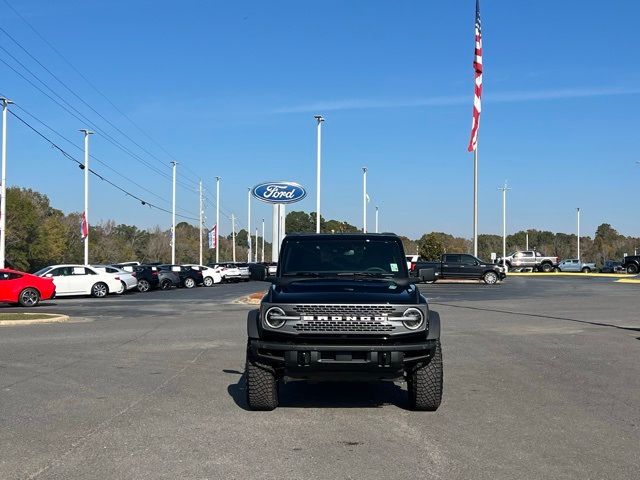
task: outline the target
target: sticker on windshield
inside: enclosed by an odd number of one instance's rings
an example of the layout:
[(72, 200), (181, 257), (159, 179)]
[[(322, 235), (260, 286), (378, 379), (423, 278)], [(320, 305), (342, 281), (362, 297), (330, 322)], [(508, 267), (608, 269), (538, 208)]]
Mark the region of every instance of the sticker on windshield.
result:
[(398, 265), (395, 263), (391, 263), (390, 266), (391, 271), (394, 272), (398, 272)]

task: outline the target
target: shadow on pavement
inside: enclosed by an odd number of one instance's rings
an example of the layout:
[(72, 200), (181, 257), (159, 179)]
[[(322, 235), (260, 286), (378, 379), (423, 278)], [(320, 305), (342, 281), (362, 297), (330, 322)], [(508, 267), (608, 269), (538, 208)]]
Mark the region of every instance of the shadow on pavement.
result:
[[(286, 383), (281, 381), (279, 385), (279, 408), (377, 408), (387, 405), (393, 405), (404, 409), (408, 408), (408, 404), (405, 390), (393, 382), (385, 381), (367, 383), (363, 382), (327, 382), (311, 383), (304, 381), (291, 381)], [(223, 373), (240, 375), (238, 381), (229, 385), (227, 389), (228, 393), (233, 399), (237, 406), (245, 410), (249, 410), (246, 399), (246, 382), (244, 374), (238, 371), (225, 369)]]

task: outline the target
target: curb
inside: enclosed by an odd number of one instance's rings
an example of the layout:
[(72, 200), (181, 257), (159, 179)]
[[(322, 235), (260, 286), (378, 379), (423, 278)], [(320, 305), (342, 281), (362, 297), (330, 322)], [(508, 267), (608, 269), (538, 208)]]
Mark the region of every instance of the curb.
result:
[(237, 304), (259, 305), (265, 292), (256, 292), (254, 293), (237, 299), (233, 302)]
[[(38, 318), (30, 319), (26, 318), (18, 320), (0, 320), (0, 326), (17, 326), (38, 324), (53, 323), (61, 323), (69, 321), (69, 315), (44, 314), (44, 315), (50, 315), (45, 318)], [(23, 315), (27, 315), (39, 316), (43, 314), (35, 313), (26, 313)]]
[(559, 276), (582, 277), (607, 278), (617, 278), (624, 279), (625, 277), (629, 277), (629, 274), (594, 273), (570, 272), (550, 272), (546, 273), (542, 272), (507, 272), (507, 276), (527, 276), (542, 277)]
[(622, 278), (618, 280), (617, 279), (616, 283), (621, 283), (636, 284), (640, 284), (640, 279), (636, 278)]

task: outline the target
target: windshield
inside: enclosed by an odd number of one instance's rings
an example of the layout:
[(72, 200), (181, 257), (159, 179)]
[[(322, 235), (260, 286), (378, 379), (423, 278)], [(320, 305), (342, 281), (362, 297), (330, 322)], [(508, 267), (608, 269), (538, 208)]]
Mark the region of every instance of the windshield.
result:
[(46, 267), (39, 270), (34, 273), (33, 274), (33, 275), (40, 276), (44, 275), (47, 271), (49, 271), (51, 267)]
[(406, 277), (406, 261), (399, 242), (387, 239), (356, 238), (352, 239), (338, 238), (334, 239), (326, 238), (309, 238), (290, 240), (283, 251), (284, 256), (281, 260), (281, 276), (310, 275), (322, 276), (359, 273), (379, 276)]

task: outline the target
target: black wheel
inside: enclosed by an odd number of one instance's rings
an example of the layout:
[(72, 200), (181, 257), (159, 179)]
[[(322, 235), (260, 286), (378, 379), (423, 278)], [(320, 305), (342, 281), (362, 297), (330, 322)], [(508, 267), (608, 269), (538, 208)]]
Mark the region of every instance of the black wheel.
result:
[(435, 411), (440, 405), (442, 400), (443, 384), (443, 371), (441, 345), (438, 339), (436, 346), (435, 354), (428, 364), (420, 366), (409, 372), (408, 371), (407, 381), (409, 400), (409, 405), (412, 410), (427, 411)]
[(163, 279), (160, 284), (160, 288), (163, 290), (167, 290), (171, 289), (172, 285), (172, 282), (168, 279)]
[(248, 406), (252, 410), (268, 411), (273, 410), (278, 406), (278, 381), (273, 368), (268, 365), (260, 363), (253, 359), (251, 354), (248, 351), (247, 356), (245, 373), (246, 379), (246, 393)]
[(35, 306), (39, 303), (40, 299), (40, 294), (37, 289), (31, 288), (26, 288), (21, 291), (18, 298), (18, 302), (20, 306), (27, 307), (31, 307)]
[(591, 271), (591, 269), (587, 267), (585, 267), (581, 269), (582, 273), (590, 273)]
[(107, 296), (109, 292), (108, 287), (105, 283), (101, 282), (98, 282), (92, 286), (91, 291), (91, 296), (95, 297), (96, 298), (103, 298)]
[(208, 276), (206, 276), (203, 280), (203, 282), (204, 286), (209, 287), (210, 287), (214, 285), (214, 281), (212, 277)]
[(541, 270), (546, 273), (552, 272), (554, 269), (552, 264), (548, 263), (543, 263), (541, 266)]
[(189, 277), (184, 280), (184, 287), (188, 289), (193, 288), (196, 286), (196, 283), (194, 279)]
[(144, 292), (148, 292), (150, 289), (150, 284), (147, 280), (143, 279), (142, 279), (138, 281), (138, 286), (137, 284), (138, 291), (144, 293)]
[(630, 264), (627, 268), (627, 273), (630, 274), (637, 274), (638, 272), (638, 266), (634, 264)]
[(495, 272), (489, 271), (491, 272), (486, 272), (483, 277), (483, 280), (486, 284), (491, 285), (495, 284), (498, 280), (498, 276)]

